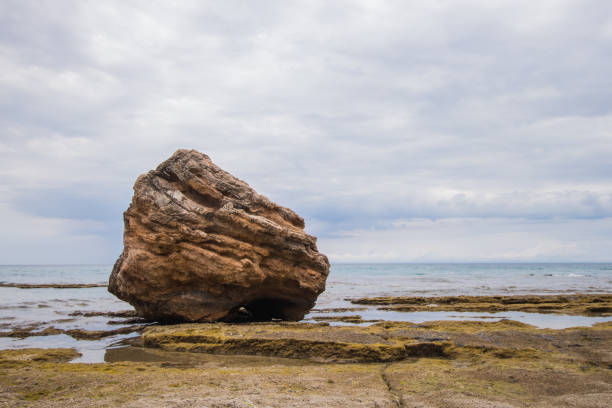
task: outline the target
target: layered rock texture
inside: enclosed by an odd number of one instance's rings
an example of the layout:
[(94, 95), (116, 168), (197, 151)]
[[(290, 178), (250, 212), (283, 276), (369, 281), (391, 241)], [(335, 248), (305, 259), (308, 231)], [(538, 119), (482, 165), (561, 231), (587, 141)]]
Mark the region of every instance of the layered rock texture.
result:
[(138, 314), (152, 320), (197, 322), (246, 319), (259, 321), (272, 319), (299, 320), (312, 308), (317, 297), (324, 289), (330, 265), (326, 257), (317, 251), (316, 238), (305, 233), (303, 219), (291, 210), (276, 204), (256, 192), (246, 183), (219, 168), (205, 155), (193, 150), (179, 150), (156, 169), (140, 176), (135, 183), (132, 202), (124, 215), (124, 249), (114, 266), (107, 290), (134, 306)]

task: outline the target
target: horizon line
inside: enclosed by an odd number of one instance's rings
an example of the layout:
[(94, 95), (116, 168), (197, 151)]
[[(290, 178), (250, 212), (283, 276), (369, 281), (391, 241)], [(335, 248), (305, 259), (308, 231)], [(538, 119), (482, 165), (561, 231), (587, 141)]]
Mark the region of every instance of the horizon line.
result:
[[(330, 262), (330, 265), (366, 265), (370, 264), (403, 265), (416, 265), (439, 264), (612, 264), (612, 260), (608, 261), (517, 261), (479, 261), (476, 260), (472, 261), (352, 261)], [(0, 264), (0, 267), (33, 266), (110, 266), (114, 265), (114, 261), (113, 263), (51, 263), (29, 264)]]

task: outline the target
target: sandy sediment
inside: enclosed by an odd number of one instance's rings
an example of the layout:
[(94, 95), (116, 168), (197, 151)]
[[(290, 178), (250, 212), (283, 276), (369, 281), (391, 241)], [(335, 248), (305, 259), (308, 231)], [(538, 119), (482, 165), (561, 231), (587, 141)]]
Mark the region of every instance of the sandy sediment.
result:
[(352, 299), (352, 304), (381, 306), (378, 308), (382, 310), (413, 312), (418, 311), (446, 311), (469, 312), (492, 312), (519, 311), (537, 313), (551, 313), (588, 316), (612, 316), (612, 294), (573, 294), (571, 295), (526, 295), (504, 296), (455, 296), (433, 297), (415, 297), (411, 296), (393, 297), (379, 297)]

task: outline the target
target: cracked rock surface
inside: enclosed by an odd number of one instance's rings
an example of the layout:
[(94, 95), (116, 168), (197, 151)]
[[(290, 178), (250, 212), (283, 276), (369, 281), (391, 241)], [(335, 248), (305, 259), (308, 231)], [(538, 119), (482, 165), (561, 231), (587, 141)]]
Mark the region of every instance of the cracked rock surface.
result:
[(207, 155), (191, 150), (179, 150), (154, 170), (142, 175), (136, 180), (132, 202), (124, 215), (124, 250), (116, 262), (109, 280), (108, 291), (134, 306), (138, 315), (151, 320), (205, 322), (240, 319), (261, 321), (270, 319), (299, 320), (313, 307), (317, 297), (324, 290), (329, 268), (328, 258), (317, 251), (316, 238), (305, 233), (303, 219), (290, 209), (277, 205), (255, 191), (247, 184), (216, 166)]

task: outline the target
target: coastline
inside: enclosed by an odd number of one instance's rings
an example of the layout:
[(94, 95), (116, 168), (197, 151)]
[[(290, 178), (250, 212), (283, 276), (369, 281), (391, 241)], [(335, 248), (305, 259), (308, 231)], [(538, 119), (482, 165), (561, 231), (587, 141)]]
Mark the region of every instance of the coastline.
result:
[[(499, 264), (495, 265), (333, 265), (327, 288), (304, 321), (297, 323), (200, 324), (181, 334), (182, 325), (161, 326), (138, 317), (128, 304), (112, 297), (100, 283), (108, 276), (111, 266), (27, 267), (0, 268), (1, 281), (39, 288), (0, 287), (0, 350), (1, 379), (0, 406), (61, 407), (65, 406), (278, 407), (292, 406), (373, 407), (566, 407), (604, 407), (612, 397), (610, 312), (612, 264), (532, 265)], [(53, 288), (67, 284), (86, 286), (77, 288)], [(101, 287), (86, 287), (95, 282)]]
[[(0, 351), (0, 365), (4, 374), (0, 380), (2, 389), (0, 405), (13, 407), (114, 406), (300, 407), (319, 406), (342, 407), (528, 407), (605, 407), (612, 396), (612, 321), (597, 323), (591, 326), (560, 329), (542, 329), (523, 323), (506, 319), (495, 321), (435, 321), (423, 323), (382, 321), (365, 324), (336, 325), (331, 314), (330, 322), (217, 323), (142, 326), (142, 334), (124, 341), (122, 347), (107, 348), (103, 363), (88, 364), (71, 362), (80, 355), (75, 349), (21, 349)], [(593, 296), (589, 294), (566, 299), (572, 304)], [(407, 303), (404, 299), (371, 300), (380, 303)], [(608, 295), (596, 302), (604, 309), (612, 298)], [(568, 302), (557, 302), (558, 308), (553, 312), (562, 312)], [(128, 312), (123, 318), (134, 318)], [(343, 310), (353, 314), (360, 311)]]
[[(107, 362), (95, 364), (68, 363), (79, 354), (69, 349), (29, 349), (0, 351), (2, 405), (15, 407), (118, 406), (296, 407), (322, 406), (339, 407), (511, 407), (526, 406), (549, 407), (604, 407), (609, 402), (612, 391), (610, 347), (612, 343), (612, 323), (597, 324), (593, 327), (558, 330), (544, 330), (511, 321), (495, 322), (451, 322), (445, 321), (419, 325), (385, 322), (365, 328), (301, 324), (212, 324), (159, 326), (145, 330), (143, 341), (135, 341), (131, 347), (107, 351)], [(212, 349), (229, 345), (237, 354), (211, 354)], [(410, 342), (420, 345), (409, 354), (397, 355)], [(275, 348), (272, 336), (283, 340)], [(344, 331), (343, 340), (338, 340), (338, 328)], [(166, 338), (160, 342), (151, 341), (151, 336)], [(282, 353), (293, 358), (280, 358), (273, 353)], [(299, 348), (299, 338), (309, 340)]]

